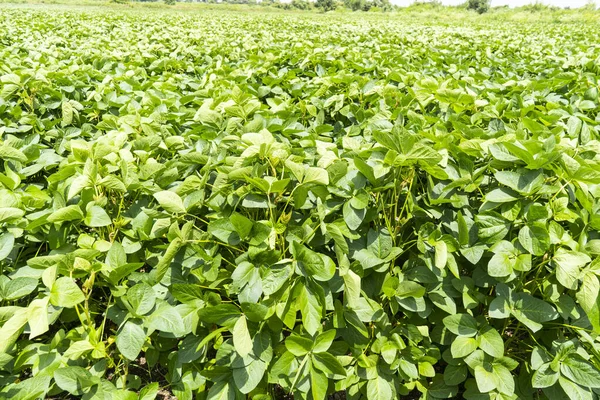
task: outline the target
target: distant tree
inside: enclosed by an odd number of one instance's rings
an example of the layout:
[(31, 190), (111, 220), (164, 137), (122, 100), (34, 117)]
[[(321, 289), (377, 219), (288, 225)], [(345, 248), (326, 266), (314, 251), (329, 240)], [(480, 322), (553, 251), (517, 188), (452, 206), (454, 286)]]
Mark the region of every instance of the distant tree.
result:
[(393, 9), (393, 7), (389, 0), (372, 0), (372, 4), (371, 8), (377, 7), (377, 8), (382, 10), (385, 11), (389, 11)]
[(369, 11), (375, 9), (379, 11), (389, 11), (392, 7), (389, 0), (344, 0), (344, 6), (354, 11)]
[(354, 11), (363, 10), (366, 5), (366, 1), (364, 0), (344, 0), (344, 5), (345, 7)]
[(290, 4), (292, 8), (298, 9), (301, 10), (308, 10), (313, 6), (306, 0), (293, 0)]
[(334, 0), (316, 0), (316, 4), (315, 2), (316, 7), (321, 9), (324, 11), (331, 11), (336, 9), (336, 4)]
[(588, 0), (586, 4), (581, 8), (588, 11), (594, 11), (597, 9), (596, 2), (593, 0)]
[(176, 4), (176, 0), (164, 0), (165, 2), (165, 4), (170, 5), (174, 5)]
[(473, 10), (481, 14), (488, 12), (490, 7), (490, 0), (468, 0), (467, 5), (467, 9)]
[(414, 2), (407, 8), (409, 8), (416, 9), (414, 8), (422, 9), (426, 8), (429, 9), (433, 9), (438, 8), (442, 6), (442, 4), (440, 0), (418, 0)]
[(534, 13), (552, 11), (557, 11), (561, 8), (555, 6), (551, 6), (546, 4), (539, 0), (537, 0), (533, 3), (531, 3), (522, 7), (521, 9), (529, 12)]

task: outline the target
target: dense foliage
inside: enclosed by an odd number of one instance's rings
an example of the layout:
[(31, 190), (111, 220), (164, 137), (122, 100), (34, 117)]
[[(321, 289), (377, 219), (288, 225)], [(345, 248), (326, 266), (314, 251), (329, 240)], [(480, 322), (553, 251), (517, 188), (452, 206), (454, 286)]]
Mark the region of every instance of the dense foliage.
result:
[(390, 399), (409, 394), (429, 399), (595, 399), (600, 391), (600, 260), (600, 149), (598, 121), (599, 29), (597, 25), (496, 23), (480, 19), (445, 25), (411, 19), (249, 14), (52, 10), (2, 8), (0, 20), (0, 398), (150, 399), (168, 392), (180, 399), (265, 399), (291, 392), (298, 398), (320, 399), (342, 390), (349, 399)]
[(467, 3), (467, 9), (473, 10), (481, 14), (485, 13), (485, 12), (489, 11), (491, 0), (468, 0)]

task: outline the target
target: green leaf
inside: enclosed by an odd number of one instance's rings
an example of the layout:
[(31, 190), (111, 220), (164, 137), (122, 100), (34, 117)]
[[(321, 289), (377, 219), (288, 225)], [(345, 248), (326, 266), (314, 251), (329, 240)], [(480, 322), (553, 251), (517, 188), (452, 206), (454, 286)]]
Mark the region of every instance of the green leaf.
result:
[(55, 211), (49, 215), (47, 220), (50, 222), (62, 222), (82, 220), (84, 217), (83, 213), (78, 205), (71, 205), (59, 209)]
[(457, 214), (458, 234), (458, 239), (461, 246), (468, 246), (470, 241), (469, 228), (469, 227), (466, 220), (460, 210)]
[(9, 256), (13, 249), (15, 241), (14, 235), (12, 233), (8, 232), (1, 235), (0, 236), (0, 261), (4, 260), (5, 259)]
[(397, 286), (395, 295), (401, 299), (411, 297), (416, 298), (420, 298), (424, 296), (425, 292), (425, 288), (419, 284), (415, 282), (409, 281), (401, 281)]
[(378, 181), (376, 177), (375, 176), (373, 167), (372, 167), (366, 162), (360, 158), (357, 157), (353, 159), (356, 169), (369, 180), (372, 184), (377, 185)]
[(157, 382), (153, 382), (142, 389), (139, 394), (139, 400), (154, 400), (158, 394), (159, 388), (159, 386)]
[(505, 277), (510, 275), (513, 271), (513, 265), (515, 264), (516, 258), (512, 253), (502, 251), (494, 254), (490, 260), (488, 264), (488, 274), (493, 277)]
[(544, 388), (549, 387), (555, 384), (558, 380), (560, 375), (559, 372), (553, 371), (548, 362), (533, 373), (532, 380), (532, 388)]
[(600, 388), (600, 372), (593, 365), (576, 354), (571, 354), (562, 361), (560, 369), (562, 375), (568, 378), (572, 381), (586, 388)]
[(311, 368), (310, 375), (311, 393), (313, 399), (324, 399), (327, 397), (328, 383), (328, 379), (326, 375), (320, 372), (312, 366)]
[(417, 144), (413, 146), (412, 145), (409, 151), (405, 154), (407, 160), (412, 160), (417, 162), (424, 163), (431, 165), (436, 165), (442, 158), (441, 154), (437, 151), (430, 147), (422, 144)]
[(24, 216), (26, 212), (18, 208), (10, 207), (0, 207), (0, 223), (15, 220), (20, 218)]
[(319, 301), (318, 294), (313, 286), (308, 284), (300, 285), (300, 293), (297, 299), (302, 316), (302, 320), (304, 324), (304, 327), (309, 334), (313, 335), (321, 329), (322, 307)]
[(130, 288), (127, 292), (127, 299), (132, 308), (133, 313), (138, 316), (144, 315), (150, 312), (154, 307), (156, 299), (154, 289), (149, 285), (145, 283), (140, 283)]
[(489, 306), (489, 315), (491, 318), (502, 319), (508, 318), (510, 315), (510, 313), (507, 299), (502, 296), (500, 296), (494, 299), (493, 299)]
[(235, 386), (227, 380), (224, 380), (217, 382), (213, 385), (210, 388), (207, 395), (207, 400), (235, 400), (237, 399)]
[(334, 276), (336, 268), (334, 262), (327, 256), (314, 252), (298, 242), (294, 242), (293, 245), (294, 254), (297, 260), (310, 276), (319, 281), (329, 281)]
[(476, 335), (478, 331), (478, 324), (476, 320), (471, 316), (467, 314), (457, 314), (448, 316), (443, 319), (444, 326), (451, 332), (459, 336), (463, 336), (472, 337)]
[(497, 388), (498, 388), (500, 377), (496, 375), (495, 371), (486, 369), (483, 365), (477, 365), (474, 369), (474, 373), (478, 389), (482, 393), (487, 393)]
[(542, 186), (544, 182), (544, 173), (540, 170), (531, 171), (522, 170), (518, 171), (499, 171), (495, 173), (495, 178), (501, 183), (507, 186), (521, 194), (528, 196), (538, 191)]
[(239, 318), (241, 314), (240, 310), (235, 306), (231, 304), (220, 304), (216, 306), (207, 307), (199, 310), (199, 316), (201, 321), (211, 324), (224, 325), (233, 327)]
[(354, 308), (358, 307), (358, 303), (360, 298), (361, 284), (361, 280), (359, 276), (353, 271), (349, 269), (343, 276), (344, 284), (344, 288), (345, 300), (347, 304), (350, 308)]
[(171, 264), (172, 261), (175, 257), (179, 251), (184, 245), (184, 241), (179, 237), (172, 240), (166, 250), (163, 256), (156, 265), (155, 268), (156, 274), (155, 278), (157, 282), (160, 282), (166, 273)]
[(250, 303), (244, 302), (240, 304), (241, 308), (248, 321), (257, 322), (263, 322), (267, 317), (270, 311), (270, 308), (262, 304), (254, 303)]
[(233, 376), (236, 387), (242, 393), (247, 394), (253, 391), (260, 383), (264, 375), (267, 368), (267, 364), (260, 360), (255, 360), (239, 368), (235, 362), (233, 364)]
[(521, 245), (530, 253), (537, 256), (541, 256), (550, 249), (550, 237), (546, 228), (538, 225), (525, 225), (519, 232), (518, 238)]
[(492, 212), (488, 212), (476, 215), (475, 220), (479, 230), (479, 237), (484, 240), (485, 243), (495, 243), (503, 239), (508, 233), (510, 225), (507, 220), (500, 215)]
[(92, 376), (90, 372), (83, 368), (78, 366), (68, 366), (55, 370), (53, 375), (56, 385), (60, 388), (76, 396), (84, 394), (84, 391), (100, 381), (97, 377)]
[(35, 400), (41, 398), (47, 398), (47, 393), (50, 389), (52, 376), (44, 375), (38, 375), (31, 378), (20, 381), (20, 382), (4, 386), (4, 390), (1, 395), (10, 394), (11, 399), (18, 400)]
[(409, 361), (403, 358), (401, 358), (399, 362), (399, 365), (402, 371), (403, 372), (410, 378), (415, 379), (419, 379), (419, 374), (417, 366)]
[(291, 264), (289, 260), (277, 263), (273, 265), (268, 269), (263, 276), (262, 284), (263, 288), (263, 293), (266, 295), (270, 295), (276, 292), (283, 287), (290, 277), (292, 273), (292, 269)]
[(532, 369), (537, 370), (537, 369), (541, 368), (544, 363), (548, 363), (551, 359), (546, 350), (538, 346), (537, 346), (532, 349), (531, 356), (531, 365)]
[(591, 262), (590, 257), (583, 253), (566, 250), (559, 248), (554, 254), (553, 261), (556, 265), (556, 278), (566, 289), (577, 289), (578, 280), (580, 275), (580, 268)]
[(136, 359), (141, 351), (146, 339), (146, 335), (142, 327), (137, 323), (129, 319), (121, 328), (116, 337), (116, 345), (122, 355), (132, 361)]
[(240, 243), (240, 238), (237, 232), (235, 232), (235, 228), (229, 219), (220, 219), (215, 221), (211, 221), (208, 225), (207, 231), (212, 235), (223, 242), (232, 245), (236, 245)]
[(240, 356), (245, 357), (252, 352), (253, 344), (252, 339), (249, 332), (245, 316), (240, 316), (237, 321), (233, 327), (232, 331), (233, 339), (233, 343), (236, 351)]
[(22, 332), (24, 327), (28, 321), (28, 312), (24, 309), (18, 309), (7, 316), (3, 316), (4, 320), (8, 319), (2, 326), (0, 329), (0, 353), (6, 353), (15, 343)]
[(292, 371), (293, 367), (297, 368), (298, 366), (295, 356), (291, 352), (285, 351), (276, 361), (272, 366), (269, 371), (270, 375), (277, 377), (284, 376), (282, 377), (287, 377), (291, 376)]
[(450, 386), (446, 384), (442, 376), (438, 374), (432, 379), (432, 383), (428, 388), (428, 394), (437, 399), (446, 398), (458, 398), (459, 394), (459, 388), (456, 386)]
[(41, 299), (36, 299), (31, 302), (27, 309), (27, 322), (29, 326), (29, 332), (30, 330), (29, 338), (32, 339), (45, 333), (49, 330), (49, 321), (48, 314), (49, 297), (45, 297)]
[(74, 109), (71, 103), (67, 100), (62, 102), (62, 117), (61, 126), (63, 127), (67, 126), (71, 124), (73, 120)]
[(501, 358), (504, 354), (504, 342), (502, 338), (498, 332), (494, 328), (489, 325), (483, 327), (478, 336), (479, 346), (484, 352), (496, 358)]
[(186, 209), (180, 196), (173, 192), (169, 191), (161, 191), (153, 194), (154, 197), (158, 202), (162, 208), (169, 212), (174, 213), (185, 213)]
[(582, 387), (565, 378), (560, 376), (558, 380), (560, 386), (564, 391), (564, 392), (568, 397), (569, 400), (592, 400), (594, 397), (592, 393), (589, 389)]
[(577, 300), (586, 314), (596, 333), (600, 333), (600, 282), (595, 274), (591, 272), (589, 272), (584, 275), (582, 284), (576, 296)]
[(512, 375), (508, 369), (504, 365), (497, 363), (493, 363), (493, 373), (497, 378), (497, 387), (498, 391), (504, 394), (510, 396), (514, 394), (515, 388), (515, 383)]
[(53, 283), (50, 293), (50, 303), (55, 306), (60, 307), (71, 308), (85, 300), (85, 297), (82, 291), (72, 279), (68, 277), (60, 277)]
[(21, 151), (13, 147), (4, 144), (0, 146), (0, 158), (9, 161), (16, 161), (24, 163), (28, 161), (27, 156)]
[(343, 207), (343, 217), (345, 222), (349, 229), (353, 230), (357, 230), (360, 226), (366, 215), (366, 209), (356, 209), (350, 205), (350, 202), (346, 202)]
[(185, 330), (183, 319), (173, 306), (163, 305), (154, 311), (145, 322), (150, 331), (158, 330), (164, 332), (171, 333), (179, 337)]
[(107, 189), (115, 191), (121, 193), (125, 193), (127, 192), (127, 188), (123, 182), (115, 176), (113, 175), (107, 175), (98, 182), (99, 184)]
[(194, 121), (198, 121), (203, 124), (217, 128), (221, 126), (223, 119), (223, 117), (221, 113), (211, 109), (210, 108), (208, 103), (206, 103), (201, 106), (196, 113), (193, 118)]
[(325, 352), (329, 349), (333, 342), (336, 336), (337, 332), (335, 329), (331, 329), (321, 333), (316, 337), (313, 350), (314, 353), (320, 353)]
[(107, 226), (113, 224), (111, 219), (103, 208), (99, 206), (94, 205), (89, 208), (85, 217), (84, 222), (87, 226), (92, 227), (102, 227)]
[(252, 230), (253, 226), (253, 222), (249, 219), (238, 213), (233, 213), (229, 218), (229, 220), (241, 239), (247, 238), (250, 234)]
[(458, 358), (462, 358), (467, 356), (476, 350), (478, 346), (477, 340), (471, 337), (461, 336), (455, 338), (451, 345), (451, 352), (453, 357)]
[(15, 300), (28, 295), (33, 292), (36, 288), (38, 284), (38, 279), (33, 278), (21, 277), (16, 277), (16, 278), (4, 281), (0, 287), (0, 298), (11, 301)]
[(506, 203), (518, 200), (519, 199), (519, 195), (513, 191), (509, 189), (505, 188), (497, 188), (486, 194), (484, 198), (486, 202), (502, 203)]
[(476, 265), (481, 259), (487, 247), (486, 245), (475, 245), (477, 246), (461, 248), (460, 251), (461, 255), (467, 259), (471, 264)]
[(382, 376), (378, 376), (367, 382), (367, 398), (370, 400), (388, 400), (394, 398), (394, 391), (391, 384)]
[(567, 122), (567, 131), (568, 135), (572, 137), (576, 137), (581, 129), (582, 123), (582, 121), (578, 118), (574, 116), (570, 116)]
[(329, 185), (329, 176), (326, 170), (322, 168), (310, 167), (305, 171), (304, 176), (303, 183), (316, 183), (324, 185)]
[(332, 377), (338, 375), (345, 377), (346, 375), (346, 371), (336, 357), (328, 353), (322, 352), (324, 353), (313, 353), (312, 358), (313, 366), (319, 370), (325, 373), (327, 376)]
[(74, 360), (82, 358), (85, 354), (90, 352), (95, 349), (94, 345), (87, 340), (79, 340), (81, 341), (74, 342), (70, 345), (66, 352), (63, 353), (63, 356), (69, 359)]
[(549, 304), (526, 293), (518, 293), (514, 295), (514, 301), (512, 307), (512, 314), (530, 329), (535, 333), (543, 327), (542, 323), (556, 319), (558, 315), (555, 309)]
[(367, 235), (367, 249), (373, 254), (377, 257), (381, 259), (385, 259), (390, 253), (392, 249), (392, 240), (390, 234), (385, 230), (376, 230), (370, 229)]
[(110, 267), (114, 269), (119, 267), (127, 263), (127, 256), (123, 247), (121, 243), (117, 242), (113, 242), (110, 248), (107, 253), (106, 262)]
[(444, 381), (447, 385), (452, 386), (458, 385), (466, 380), (468, 374), (468, 370), (466, 365), (446, 365), (444, 372)]
[(292, 334), (286, 338), (285, 342), (285, 346), (287, 350), (296, 356), (299, 357), (303, 356), (309, 352), (310, 352), (313, 346), (313, 341), (310, 339), (296, 335), (297, 334)]
[(71, 199), (77, 195), (84, 189), (91, 186), (92, 184), (88, 175), (80, 175), (72, 180), (67, 196), (67, 200)]
[(439, 269), (443, 269), (446, 265), (448, 257), (448, 252), (446, 243), (443, 241), (439, 241), (435, 243), (435, 250), (434, 263), (435, 267)]

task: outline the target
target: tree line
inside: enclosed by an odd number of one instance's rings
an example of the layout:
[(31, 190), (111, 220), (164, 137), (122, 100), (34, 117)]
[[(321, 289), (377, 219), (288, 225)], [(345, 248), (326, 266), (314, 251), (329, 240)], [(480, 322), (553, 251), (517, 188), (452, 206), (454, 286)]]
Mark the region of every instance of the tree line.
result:
[[(389, 0), (293, 0), (290, 2), (283, 2), (279, 0), (263, 0), (259, 2), (255, 0), (164, 0), (165, 4), (172, 5), (178, 2), (188, 2), (238, 4), (249, 4), (279, 8), (289, 10), (320, 10), (325, 12), (340, 9), (347, 9), (353, 11), (391, 11), (397, 7), (391, 4)], [(461, 7), (467, 9), (476, 11), (480, 13), (486, 13), (490, 8), (490, 4), (491, 0), (467, 0)], [(414, 3), (411, 7), (442, 7), (441, 1), (437, 0), (421, 0)], [(143, 2), (157, 2), (160, 0), (136, 0)], [(113, 0), (113, 2), (127, 2), (130, 0)]]

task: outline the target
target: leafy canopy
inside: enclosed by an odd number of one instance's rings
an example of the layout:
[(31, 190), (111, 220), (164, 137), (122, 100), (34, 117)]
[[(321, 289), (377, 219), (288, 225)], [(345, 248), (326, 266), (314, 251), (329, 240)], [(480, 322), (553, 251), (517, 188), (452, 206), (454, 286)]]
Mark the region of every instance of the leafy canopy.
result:
[(321, 15), (150, 12), (89, 9), (1, 7), (0, 32), (0, 398), (153, 399), (164, 389), (180, 399), (265, 399), (291, 392), (299, 399), (321, 399), (343, 390), (349, 399), (390, 399), (419, 394), (425, 399), (595, 399), (600, 391), (600, 278), (600, 143), (598, 139), (598, 26), (591, 24), (510, 23), (475, 19), (444, 24), (424, 20)]

